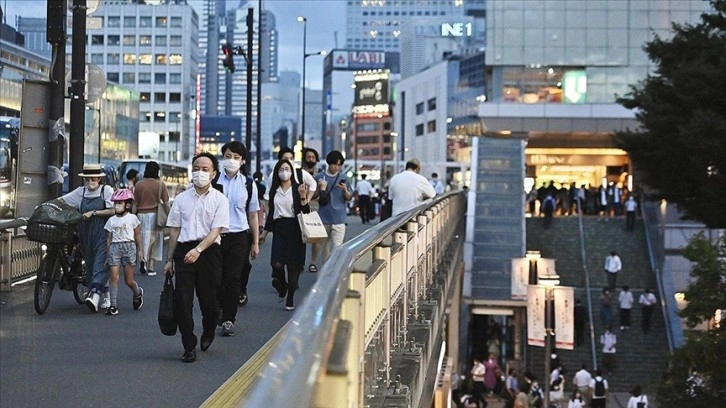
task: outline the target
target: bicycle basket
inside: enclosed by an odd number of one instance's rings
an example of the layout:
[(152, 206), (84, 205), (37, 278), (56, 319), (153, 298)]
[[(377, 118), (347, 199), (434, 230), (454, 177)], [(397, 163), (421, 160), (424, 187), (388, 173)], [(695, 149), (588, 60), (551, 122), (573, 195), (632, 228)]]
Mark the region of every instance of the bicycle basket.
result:
[(29, 222), (26, 229), (27, 240), (49, 244), (69, 244), (73, 242), (75, 226), (69, 225), (57, 225), (33, 222)]

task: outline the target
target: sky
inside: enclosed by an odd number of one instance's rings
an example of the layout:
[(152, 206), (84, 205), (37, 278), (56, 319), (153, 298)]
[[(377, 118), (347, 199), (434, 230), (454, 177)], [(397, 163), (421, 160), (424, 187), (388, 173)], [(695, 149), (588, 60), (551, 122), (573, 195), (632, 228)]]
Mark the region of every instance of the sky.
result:
[[(301, 15), (307, 18), (307, 53), (323, 50), (329, 51), (335, 47), (335, 33), (337, 32), (338, 48), (344, 48), (345, 44), (346, 27), (345, 18), (346, 0), (263, 0), (263, 8), (272, 11), (276, 17), (277, 28), (279, 35), (279, 71), (289, 70), (302, 72), (303, 25), (295, 19)], [(0, 0), (8, 25), (16, 26), (15, 22), (16, 16), (45, 18), (46, 12), (46, 0)], [(313, 89), (322, 89), (322, 67), (323, 57), (314, 57), (307, 58), (306, 73), (306, 83)], [(189, 4), (201, 15), (202, 11), (202, 0), (188, 0)], [(238, 7), (239, 0), (227, 0), (227, 7)]]

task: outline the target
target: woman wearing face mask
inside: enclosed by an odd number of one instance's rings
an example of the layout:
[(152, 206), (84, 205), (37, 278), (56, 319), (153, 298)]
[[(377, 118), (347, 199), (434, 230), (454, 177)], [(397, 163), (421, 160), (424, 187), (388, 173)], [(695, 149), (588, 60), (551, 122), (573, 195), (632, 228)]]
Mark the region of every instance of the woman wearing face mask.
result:
[(159, 205), (164, 205), (169, 211), (169, 197), (167, 186), (160, 179), (160, 167), (156, 161), (150, 161), (146, 164), (142, 180), (135, 184), (134, 194), (136, 198), (134, 211), (141, 223), (141, 239), (143, 259), (140, 263), (140, 272), (149, 276), (156, 275), (154, 262), (162, 260), (163, 248), (163, 229), (157, 225), (157, 211)]
[[(101, 183), (105, 175), (101, 164), (84, 164), (83, 172), (78, 175), (83, 178), (85, 185), (78, 188), (61, 197), (61, 200), (70, 205), (75, 207), (83, 214), (84, 222), (80, 223), (78, 231), (86, 267), (86, 284), (91, 288), (86, 299), (86, 304), (93, 313), (98, 312), (101, 295), (108, 293), (108, 273), (105, 263), (107, 255), (106, 248), (106, 233), (104, 228), (107, 218), (115, 214), (111, 200), (114, 189), (110, 186)], [(106, 296), (100, 308), (110, 308), (110, 302)]]
[[(265, 230), (260, 238), (260, 242), (264, 242), (268, 233), (273, 232), (273, 237), (271, 259), (271, 265), (273, 269), (273, 285), (278, 291), (280, 301), (286, 298), (286, 310), (290, 311), (294, 310), (294, 294), (298, 286), (298, 281), (300, 273), (305, 264), (306, 247), (302, 241), (301, 232), (297, 219), (297, 213), (309, 211), (305, 184), (299, 185), (292, 176), (293, 166), (289, 160), (279, 160), (274, 169), (269, 198), (269, 210), (265, 226)], [(287, 280), (285, 274), (285, 268), (287, 268)]]

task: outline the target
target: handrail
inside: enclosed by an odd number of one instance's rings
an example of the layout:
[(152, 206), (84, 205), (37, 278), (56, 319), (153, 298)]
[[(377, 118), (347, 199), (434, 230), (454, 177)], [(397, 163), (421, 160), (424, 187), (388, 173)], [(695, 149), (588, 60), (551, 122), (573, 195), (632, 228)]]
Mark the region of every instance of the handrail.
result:
[(387, 220), (371, 228), (335, 249), (328, 260), (320, 269), (317, 280), (302, 306), (297, 308), (290, 321), (289, 328), (250, 392), (248, 400), (241, 402), (238, 406), (260, 407), (271, 406), (288, 406), (294, 397), (297, 406), (309, 406), (314, 396), (316, 379), (321, 371), (328, 338), (348, 291), (351, 270), (356, 260), (364, 253), (371, 250), (423, 211), (461, 192), (450, 192)]
[[(677, 307), (673, 298), (672, 294), (665, 290), (665, 283), (663, 277), (664, 255), (663, 250), (656, 252), (656, 248), (663, 248), (662, 238), (657, 247), (653, 241), (657, 238), (662, 236), (658, 230), (658, 209), (656, 203), (649, 201), (642, 202), (642, 212), (649, 258), (651, 266), (651, 271), (655, 274), (659, 295), (659, 301), (661, 305), (661, 310), (666, 327), (669, 352), (672, 354), (678, 343), (683, 343), (683, 336), (679, 318), (677, 316)], [(676, 342), (676, 332), (680, 330), (680, 335), (677, 336), (680, 340)]]
[(20, 218), (15, 219), (8, 221), (1, 221), (0, 224), (0, 230), (14, 229), (17, 228), (22, 227), (27, 225), (27, 218), (22, 217)]
[(587, 262), (587, 257), (585, 244), (583, 220), (582, 217), (582, 203), (580, 197), (577, 198), (578, 204), (578, 223), (579, 231), (580, 251), (584, 274), (585, 274), (587, 303), (588, 305), (589, 325), (590, 331), (591, 349), (593, 366), (593, 370), (598, 369), (597, 361), (597, 357), (595, 341), (595, 335), (593, 319), (593, 311), (591, 291), (590, 276), (589, 268)]

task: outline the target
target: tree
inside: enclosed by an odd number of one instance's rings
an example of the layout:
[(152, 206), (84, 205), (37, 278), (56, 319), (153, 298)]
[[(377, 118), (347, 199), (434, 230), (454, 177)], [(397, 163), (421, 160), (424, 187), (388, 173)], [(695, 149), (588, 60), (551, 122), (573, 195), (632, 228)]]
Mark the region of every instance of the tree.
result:
[(658, 385), (657, 396), (658, 406), (662, 408), (705, 407), (723, 406), (726, 401), (726, 368), (722, 356), (726, 355), (725, 321), (718, 322), (714, 321), (715, 311), (726, 307), (726, 241), (722, 238), (713, 243), (701, 233), (693, 237), (684, 251), (684, 256), (694, 264), (691, 273), (692, 280), (684, 294), (688, 304), (680, 313), (681, 317), (685, 318), (687, 326), (691, 328), (705, 322), (709, 324), (705, 331), (692, 331), (687, 334), (686, 342), (670, 358), (669, 370), (664, 380)]
[(726, 192), (726, 0), (711, 0), (712, 11), (701, 15), (700, 23), (693, 25), (672, 24), (672, 39), (665, 40), (657, 36), (643, 47), (650, 59), (657, 67), (652, 75), (630, 88), (628, 94), (616, 100), (626, 108), (634, 109), (641, 128), (617, 133), (616, 138), (618, 145), (629, 153), (639, 176), (644, 184), (654, 190), (654, 198), (667, 200), (677, 205), (686, 218), (695, 219), (713, 228), (726, 228), (726, 212), (722, 211), (721, 203)]

